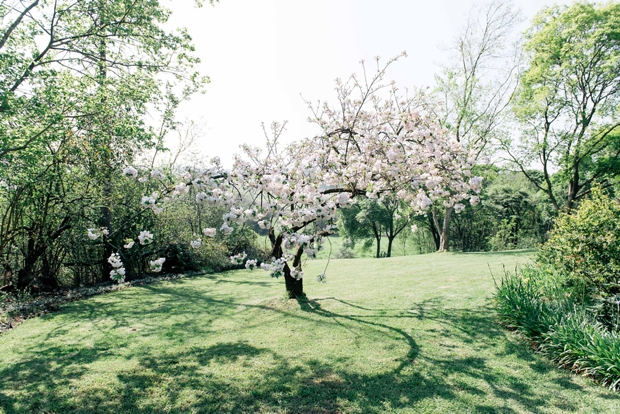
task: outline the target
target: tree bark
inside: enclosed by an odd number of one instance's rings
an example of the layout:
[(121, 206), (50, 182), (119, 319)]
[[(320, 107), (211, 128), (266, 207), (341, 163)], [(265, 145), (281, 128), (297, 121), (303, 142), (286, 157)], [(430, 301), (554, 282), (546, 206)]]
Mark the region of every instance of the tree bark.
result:
[(303, 278), (297, 279), (291, 276), (291, 270), (287, 263), (283, 269), (287, 294), (289, 299), (293, 299), (301, 297), (304, 295), (303, 288)]
[(376, 258), (380, 258), (380, 249), (381, 237), (381, 233), (380, 229), (377, 229), (377, 228), (374, 222), (373, 222), (372, 226), (374, 235), (377, 243), (376, 252)]
[[(28, 287), (33, 288), (38, 291), (51, 291), (59, 288), (58, 281), (49, 274), (45, 275), (45, 272), (38, 276), (34, 273), (37, 261), (46, 253), (48, 246), (43, 239), (42, 231), (35, 235), (37, 228), (32, 228), (29, 233), (28, 239), (27, 250), (24, 260), (24, 266), (17, 272), (17, 289), (22, 290)], [(61, 236), (67, 230), (72, 227), (69, 223), (69, 216), (66, 216), (55, 231), (49, 235), (49, 242), (50, 244)]]
[(436, 251), (437, 250), (439, 250), (440, 244), (440, 237), (439, 232), (434, 220), (435, 212), (434, 212), (430, 215), (428, 215), (428, 218), (429, 228), (433, 237), (434, 242)]
[(432, 210), (433, 218), (435, 226), (438, 230), (439, 236), (439, 243), (438, 252), (442, 252), (449, 251), (449, 228), (451, 220), (451, 216), (454, 209), (452, 208), (446, 208), (443, 217), (443, 221), (440, 227), (440, 220), (439, 215), (435, 209)]
[[(283, 269), (286, 291), (289, 299), (292, 299), (300, 297), (304, 295), (303, 288), (303, 278), (297, 279), (291, 276), (291, 270), (287, 262)], [(279, 260), (283, 255), (282, 244), (283, 240), (282, 235), (276, 236), (273, 228), (270, 228), (268, 236), (272, 245), (271, 256)], [(298, 266), (301, 260), (301, 257), (303, 253), (303, 249), (300, 248), (295, 257), (293, 265)]]
[[(101, 209), (100, 221), (100, 225), (108, 230), (108, 234), (112, 236), (112, 213), (109, 206), (112, 204), (112, 169), (110, 156), (112, 144), (107, 130), (105, 146), (108, 151), (104, 152), (104, 156), (103, 165), (105, 169), (104, 173), (103, 196), (103, 205)], [(99, 62), (98, 66), (99, 86), (102, 90), (107, 86), (105, 84), (107, 76), (107, 45), (105, 36), (102, 36), (99, 46)], [(108, 259), (114, 251), (109, 239), (106, 235), (103, 235), (103, 264), (101, 281), (107, 281), (113, 266), (109, 265)], [(104, 27), (106, 23), (104, 16), (106, 4), (104, 0), (101, 0), (99, 4), (99, 19), (98, 23), (100, 27)], [(106, 94), (102, 93), (102, 106), (106, 105)]]

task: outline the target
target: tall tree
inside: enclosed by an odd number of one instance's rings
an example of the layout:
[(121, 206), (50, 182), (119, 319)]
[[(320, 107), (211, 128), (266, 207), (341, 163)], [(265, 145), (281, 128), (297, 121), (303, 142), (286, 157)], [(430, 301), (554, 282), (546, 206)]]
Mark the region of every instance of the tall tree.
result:
[[(514, 9), (511, 3), (506, 1), (494, 1), (481, 6), (474, 6), (463, 30), (455, 39), (451, 49), (453, 65), (445, 67), (441, 75), (436, 76), (436, 87), (433, 93), (434, 104), (432, 108), (443, 126), (469, 151), (472, 162), (477, 162), (481, 155), (492, 153), (495, 139), (502, 134), (502, 125), (516, 85), (516, 71), (518, 59), (517, 48), (513, 41), (515, 27), (521, 20), (520, 13)], [(434, 206), (429, 222), (432, 233), (438, 236), (437, 250), (444, 251), (449, 249), (450, 224), (453, 212), (453, 206)]]
[[(593, 182), (599, 181), (603, 187), (610, 185), (610, 180), (620, 174), (620, 122), (617, 109), (620, 102), (620, 4), (612, 2), (601, 4), (581, 2), (569, 6), (556, 6), (542, 10), (535, 18), (531, 27), (526, 34), (525, 50), (528, 56), (528, 64), (521, 77), (521, 83), (515, 110), (522, 127), (521, 139), (518, 146), (508, 141), (504, 147), (511, 159), (532, 183), (547, 195), (556, 211), (572, 209), (577, 201), (589, 192)], [(542, 178), (528, 171), (528, 167), (540, 167)]]
[[(5, 258), (9, 251), (21, 250), (22, 269), (34, 269), (50, 249), (56, 248), (59, 236), (51, 240), (48, 235), (69, 231), (78, 219), (96, 222), (98, 217), (84, 216), (92, 205), (100, 206), (100, 225), (110, 227), (110, 200), (112, 177), (137, 151), (154, 145), (158, 131), (146, 122), (146, 115), (159, 113), (165, 128), (174, 128), (174, 111), (180, 100), (201, 88), (205, 81), (193, 68), (198, 61), (193, 55), (191, 39), (184, 30), (163, 30), (170, 13), (156, 0), (84, 0), (80, 1), (46, 0), (16, 0), (0, 4), (0, 178), (0, 214), (3, 218), (0, 230), (0, 257)], [(28, 284), (36, 270), (20, 271), (17, 285)], [(83, 185), (71, 187), (78, 177)], [(32, 200), (48, 201), (35, 205)]]

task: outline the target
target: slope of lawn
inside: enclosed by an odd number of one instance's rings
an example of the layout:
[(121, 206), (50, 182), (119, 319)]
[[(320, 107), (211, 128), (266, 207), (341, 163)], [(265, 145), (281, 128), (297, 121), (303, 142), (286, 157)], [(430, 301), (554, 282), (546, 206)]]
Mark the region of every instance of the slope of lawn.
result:
[(503, 264), (510, 268), (529, 260), (531, 252), (473, 254), (434, 254), (384, 259), (332, 260), (327, 271), (328, 283), (319, 285), (312, 279), (324, 269), (325, 261), (309, 261), (306, 272), (306, 303), (283, 299), (283, 280), (272, 280), (265, 271), (238, 271), (139, 286), (65, 305), (59, 312), (27, 321), (0, 338), (0, 412), (91, 413), (227, 412), (302, 413), (417, 413), (422, 412), (465, 413), (577, 412), (582, 413), (620, 412), (618, 395), (582, 378), (556, 368), (498, 325), (489, 301), (494, 288), (491, 273), (500, 278)]

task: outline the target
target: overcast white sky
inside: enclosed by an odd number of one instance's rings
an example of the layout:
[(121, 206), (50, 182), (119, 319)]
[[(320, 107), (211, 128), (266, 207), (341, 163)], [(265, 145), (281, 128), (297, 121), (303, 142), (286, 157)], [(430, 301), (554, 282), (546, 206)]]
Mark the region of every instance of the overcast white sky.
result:
[[(212, 78), (205, 95), (195, 96), (180, 108), (179, 119), (204, 120), (206, 133), (198, 145), (202, 154), (209, 157), (218, 155), (227, 166), (242, 142), (260, 145), (265, 141), (259, 124), (288, 120), (288, 127), (284, 138), (291, 140), (314, 135), (314, 130), (307, 120), (309, 111), (301, 96), (309, 100), (334, 100), (334, 78), (345, 78), (360, 70), (359, 60), (371, 61), (375, 55), (387, 60), (404, 50), (410, 55), (393, 65), (388, 73), (388, 78), (396, 80), (399, 87), (432, 86), (434, 77), (449, 57), (445, 49), (463, 27), (473, 5), (482, 3), (469, 0), (223, 0), (214, 7), (195, 8), (189, 0), (171, 0), (168, 6), (174, 11), (170, 22), (174, 27), (185, 26), (193, 38), (201, 61), (200, 72)], [(522, 26), (523, 31), (535, 13), (545, 5), (569, 4), (573, 1), (515, 0), (515, 6), (521, 9), (526, 21)]]

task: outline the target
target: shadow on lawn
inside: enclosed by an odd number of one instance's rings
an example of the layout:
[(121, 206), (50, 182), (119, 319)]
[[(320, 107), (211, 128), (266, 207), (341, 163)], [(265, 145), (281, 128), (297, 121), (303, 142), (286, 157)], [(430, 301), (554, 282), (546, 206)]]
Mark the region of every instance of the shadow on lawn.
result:
[[(452, 401), (456, 410), (505, 413), (516, 412), (510, 406), (497, 406), (497, 399), (510, 401), (521, 410), (534, 411), (543, 406), (561, 411), (574, 411), (578, 408), (569, 402), (551, 404), (551, 391), (534, 390), (523, 378), (492, 366), (483, 357), (428, 356), (420, 348), (411, 334), (420, 322), (431, 324), (430, 335), (445, 349), (465, 343), (505, 356), (513, 354), (530, 363), (530, 370), (544, 373), (551, 369), (525, 349), (505, 339), (505, 334), (497, 325), (490, 309), (447, 309), (439, 299), (417, 303), (409, 309), (374, 309), (334, 298), (298, 301), (302, 312), (257, 304), (244, 306), (279, 313), (283, 316), (330, 323), (337, 329), (354, 327), (366, 335), (384, 334), (387, 340), (405, 342), (408, 352), (384, 372), (365, 374), (354, 368), (359, 361), (345, 357), (335, 365), (309, 358), (286, 359), (269, 348), (238, 341), (203, 347), (197, 346), (156, 357), (144, 354), (127, 356), (135, 366), (116, 372), (117, 382), (112, 389), (106, 385), (90, 387), (87, 394), (59, 394), (71, 391), (73, 382), (88, 380), (89, 365), (104, 359), (117, 357), (112, 346), (42, 346), (36, 350), (25, 348), (32, 355), (29, 359), (0, 371), (0, 405), (7, 414), (44, 411), (96, 413), (209, 412), (249, 412), (327, 413), (346, 412), (378, 413), (408, 407), (419, 402), (428, 401), (427, 411), (432, 409), (436, 399)], [(200, 291), (159, 287), (156, 293), (170, 296), (162, 303), (145, 303), (142, 309), (135, 309), (131, 316), (141, 312), (155, 320), (185, 305), (184, 312), (202, 312), (208, 307), (210, 315), (224, 316), (243, 305), (231, 297), (214, 298)], [(101, 318), (101, 310), (86, 304), (79, 307), (83, 317)], [(466, 405), (470, 396), (495, 397), (495, 402), (473, 406)], [(114, 314), (113, 307), (107, 313), (113, 314), (114, 326), (124, 326), (123, 312)], [(19, 387), (27, 397), (15, 398), (5, 391)], [(194, 337), (210, 332), (177, 326)], [(331, 310), (321, 304), (330, 300), (340, 305)], [(250, 374), (235, 377), (240, 371)], [(61, 335), (60, 330), (49, 335)]]

